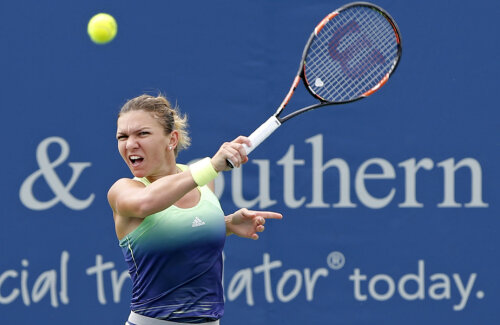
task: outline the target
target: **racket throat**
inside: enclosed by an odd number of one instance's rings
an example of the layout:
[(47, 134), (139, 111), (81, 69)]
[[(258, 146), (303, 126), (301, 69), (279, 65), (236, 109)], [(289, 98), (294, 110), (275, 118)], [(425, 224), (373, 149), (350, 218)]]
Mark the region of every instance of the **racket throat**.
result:
[[(283, 110), (290, 100), (294, 93), (301, 79), (301, 75), (300, 74), (295, 77), (293, 82), (291, 86), (289, 91), (281, 104), (277, 110), (275, 114), (275, 116), (279, 116)], [(302, 70), (299, 70), (299, 74), (300, 72)]]

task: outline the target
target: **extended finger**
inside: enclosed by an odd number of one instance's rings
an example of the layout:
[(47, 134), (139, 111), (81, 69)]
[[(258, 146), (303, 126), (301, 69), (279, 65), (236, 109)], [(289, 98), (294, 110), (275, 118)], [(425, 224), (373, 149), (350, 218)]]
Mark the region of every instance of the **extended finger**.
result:
[(256, 211), (257, 215), (267, 219), (281, 219), (283, 218), (282, 214), (274, 212), (268, 211)]
[(242, 216), (246, 218), (253, 218), (257, 216), (256, 211), (245, 209), (247, 208), (242, 208), (240, 211)]

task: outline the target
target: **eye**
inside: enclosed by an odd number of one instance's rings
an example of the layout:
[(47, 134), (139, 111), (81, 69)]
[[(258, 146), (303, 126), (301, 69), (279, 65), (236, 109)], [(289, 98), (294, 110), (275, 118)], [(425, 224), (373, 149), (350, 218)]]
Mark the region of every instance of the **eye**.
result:
[(150, 134), (150, 132), (146, 131), (141, 131), (140, 133), (139, 131), (139, 136), (146, 136)]
[(118, 135), (117, 138), (118, 141), (122, 141), (127, 139), (127, 136), (125, 135)]

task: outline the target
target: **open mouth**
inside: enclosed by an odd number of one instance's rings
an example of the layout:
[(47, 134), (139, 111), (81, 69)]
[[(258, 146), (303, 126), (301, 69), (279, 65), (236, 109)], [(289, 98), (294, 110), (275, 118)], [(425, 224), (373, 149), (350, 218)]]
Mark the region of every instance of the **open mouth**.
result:
[(133, 156), (129, 156), (129, 159), (132, 165), (132, 166), (136, 166), (140, 164), (144, 159), (145, 158), (135, 155), (131, 155)]

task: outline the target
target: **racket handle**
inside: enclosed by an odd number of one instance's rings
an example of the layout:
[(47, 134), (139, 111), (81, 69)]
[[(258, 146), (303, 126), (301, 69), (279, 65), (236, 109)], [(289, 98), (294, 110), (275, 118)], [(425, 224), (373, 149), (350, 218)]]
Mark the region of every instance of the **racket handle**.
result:
[[(282, 124), (275, 116), (271, 116), (269, 119), (260, 126), (248, 137), (252, 144), (251, 148), (244, 144), (243, 143), (247, 156), (251, 152), (257, 147), (268, 137)], [(229, 167), (234, 168), (234, 165), (228, 158), (227, 163)]]

